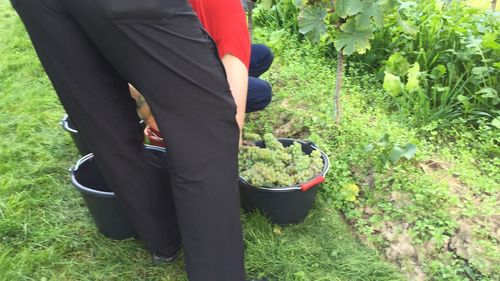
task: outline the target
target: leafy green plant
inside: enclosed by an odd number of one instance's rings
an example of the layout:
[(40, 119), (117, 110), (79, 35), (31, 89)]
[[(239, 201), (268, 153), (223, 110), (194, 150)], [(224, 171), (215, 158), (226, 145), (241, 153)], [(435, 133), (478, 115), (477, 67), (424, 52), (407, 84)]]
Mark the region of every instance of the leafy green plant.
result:
[(299, 30), (297, 18), (299, 14), (299, 8), (295, 4), (296, 0), (261, 0), (258, 6), (256, 4), (253, 13), (253, 21), (255, 25), (260, 26), (266, 26), (271, 28), (275, 30), (286, 30), (294, 34), (298, 34)]
[[(463, 1), (452, 1), (446, 2), (432, 0), (419, 2), (401, 1), (398, 9), (386, 17), (387, 23), (384, 29), (375, 34), (373, 53), (380, 57), (389, 57), (385, 64), (384, 88), (391, 96), (396, 98), (395, 106), (411, 118), (413, 124), (423, 125), (433, 121), (439, 121), (440, 126), (451, 124), (458, 118), (475, 123), (481, 118), (487, 117), (492, 123), (499, 114), (498, 107), (500, 103), (499, 93), (500, 89), (500, 45), (499, 36), (500, 32), (499, 15), (486, 11), (480, 11), (470, 7)], [(412, 62), (413, 73), (409, 73), (409, 62)], [(412, 78), (411, 86), (406, 83)]]
[(411, 65), (408, 62), (400, 53), (395, 53), (389, 59), (386, 65), (383, 88), (396, 102), (394, 103), (400, 113), (412, 118), (413, 123), (422, 126), (437, 120), (453, 119), (461, 115), (456, 106), (460, 103), (460, 94), (465, 84), (463, 77), (457, 81), (457, 84), (445, 86), (436, 86), (430, 89), (431, 93), (428, 93), (425, 86), (429, 81), (425, 79), (433, 80), (439, 79), (446, 73), (446, 69), (443, 65), (439, 65), (433, 69), (430, 76), (420, 70), (420, 64), (417, 62)]
[(390, 134), (384, 134), (377, 142), (371, 143), (365, 146), (365, 152), (373, 155), (381, 161), (381, 163), (385, 165), (389, 161), (395, 165), (402, 159), (404, 158), (408, 160), (412, 159), (415, 155), (417, 151), (416, 145), (409, 143), (405, 145), (401, 146), (390, 141)]

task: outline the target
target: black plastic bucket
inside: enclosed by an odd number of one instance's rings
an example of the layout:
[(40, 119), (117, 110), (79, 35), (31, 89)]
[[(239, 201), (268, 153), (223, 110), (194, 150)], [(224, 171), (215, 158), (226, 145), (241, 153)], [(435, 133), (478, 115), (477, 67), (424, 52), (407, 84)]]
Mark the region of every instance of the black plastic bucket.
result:
[[(81, 194), (90, 212), (99, 231), (107, 237), (118, 240), (137, 237), (137, 233), (129, 221), (114, 192), (109, 188), (95, 162), (93, 154), (88, 154), (80, 159), (75, 166), (70, 169), (72, 183)], [(146, 148), (152, 152), (159, 158), (164, 156), (165, 149), (160, 147), (145, 145)]]
[[(323, 159), (324, 166), (320, 174), (316, 176), (307, 182), (296, 186), (280, 187), (271, 188), (254, 186), (247, 182), (244, 178), (240, 177), (239, 182), (241, 200), (243, 209), (248, 212), (255, 210), (259, 211), (269, 218), (271, 222), (282, 225), (299, 223), (303, 221), (312, 207), (315, 199), (318, 188), (324, 180), (329, 168), (329, 160), (326, 154), (317, 148), (313, 143), (284, 138), (277, 139), (286, 147), (292, 145), (294, 141), (300, 143), (304, 153), (309, 154), (316, 149), (320, 152)], [(260, 147), (265, 147), (264, 141), (260, 141), (255, 144)]]
[(79, 151), (82, 156), (91, 153), (91, 152), (84, 140), (79, 134), (77, 129), (73, 123), (71, 121), (68, 115), (66, 114), (65, 114), (60, 123), (63, 129), (68, 132), (70, 133), (72, 139)]
[[(65, 131), (69, 132), (75, 144), (79, 151), (82, 156), (89, 154), (91, 152), (84, 140), (79, 133), (78, 130), (71, 120), (67, 113), (65, 114), (61, 120), (60, 123), (62, 127)], [(139, 123), (140, 127), (144, 130), (146, 127), (145, 123), (142, 119)]]

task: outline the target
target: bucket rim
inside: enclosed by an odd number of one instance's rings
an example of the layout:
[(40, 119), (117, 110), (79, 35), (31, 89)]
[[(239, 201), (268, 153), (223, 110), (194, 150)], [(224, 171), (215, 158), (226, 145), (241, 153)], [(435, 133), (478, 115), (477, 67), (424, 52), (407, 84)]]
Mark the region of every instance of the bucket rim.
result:
[[(314, 143), (306, 141), (289, 138), (277, 138), (278, 141), (292, 141), (300, 143), (303, 146), (309, 146), (315, 150), (319, 151), (324, 162), (324, 166), (321, 172), (310, 179), (306, 183), (311, 181), (319, 177), (325, 178), (330, 168), (330, 161), (328, 155), (318, 148)], [(277, 193), (282, 192), (303, 191), (301, 185), (305, 183), (300, 183), (296, 185), (279, 187), (258, 187), (252, 184), (247, 181), (241, 176), (239, 176), (239, 180), (246, 186), (258, 191), (265, 192), (273, 192)], [(318, 184), (312, 188), (316, 188), (319, 184)]]
[(65, 114), (61, 120), (60, 123), (63, 129), (71, 133), (77, 134), (78, 132), (79, 131), (73, 128), (69, 127), (69, 121), (68, 123), (69, 115), (67, 114)]
[[(73, 128), (69, 127), (69, 121), (68, 123), (69, 115), (66, 113), (60, 121), (60, 124), (63, 129), (69, 132), (77, 134), (79, 131)], [(140, 120), (139, 123), (140, 125), (145, 124), (144, 120)]]
[[(75, 165), (70, 168), (69, 171), (71, 175), (71, 181), (75, 188), (81, 192), (85, 194), (103, 198), (117, 198), (114, 192), (101, 191), (87, 187), (78, 182), (76, 178), (76, 173), (80, 167), (80, 166), (94, 158), (94, 153), (89, 153), (78, 160)], [(166, 152), (166, 149), (161, 147), (145, 144), (143, 146), (147, 149), (154, 150), (162, 152)]]

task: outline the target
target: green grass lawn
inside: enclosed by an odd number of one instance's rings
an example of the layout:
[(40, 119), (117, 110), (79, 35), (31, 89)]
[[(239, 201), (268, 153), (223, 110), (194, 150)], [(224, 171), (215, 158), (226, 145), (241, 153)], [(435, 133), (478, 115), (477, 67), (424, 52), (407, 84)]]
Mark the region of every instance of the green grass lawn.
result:
[[(186, 280), (182, 259), (171, 265), (155, 267), (150, 264), (149, 256), (139, 240), (115, 241), (107, 239), (98, 233), (78, 192), (71, 186), (67, 170), (79, 157), (69, 137), (58, 124), (63, 112), (30, 44), (29, 40), (20, 22), (5, 0), (0, 2), (0, 136), (0, 280)], [(279, 280), (401, 280), (400, 276), (395, 267), (384, 261), (378, 252), (360, 243), (333, 205), (320, 197), (313, 211), (303, 224), (289, 227), (275, 227), (257, 214), (243, 215), (246, 243), (247, 267), (250, 277), (269, 276)]]
[[(282, 30), (278, 31), (255, 27), (255, 40), (271, 46), (275, 53), (275, 63), (265, 77), (273, 85), (273, 102), (266, 110), (248, 115), (245, 133), (273, 133), (278, 136), (312, 140), (329, 155), (332, 167), (314, 208), (304, 223), (296, 226), (278, 227), (270, 224), (259, 214), (243, 215), (246, 249), (246, 264), (250, 277), (268, 276), (287, 281), (346, 280), (500, 280), (500, 212), (500, 147), (500, 131), (484, 123), (472, 128), (461, 124), (441, 132), (430, 124), (419, 128), (411, 127), (401, 115), (387, 107), (387, 95), (383, 92), (380, 80), (353, 64), (348, 65), (344, 82), (342, 124), (336, 125), (332, 119), (332, 94), (335, 78), (335, 62), (324, 59), (321, 50), (294, 37)], [(78, 192), (71, 186), (67, 170), (79, 157), (69, 136), (57, 125), (63, 112), (31, 46), (23, 27), (6, 0), (0, 1), (0, 280), (186, 280), (182, 260), (169, 266), (153, 267), (140, 241), (112, 241), (98, 234)], [(387, 161), (392, 149), (411, 143), (419, 148), (414, 158), (393, 164)], [(371, 144), (378, 148), (368, 152), (365, 148)], [(381, 141), (386, 133), (389, 141)]]

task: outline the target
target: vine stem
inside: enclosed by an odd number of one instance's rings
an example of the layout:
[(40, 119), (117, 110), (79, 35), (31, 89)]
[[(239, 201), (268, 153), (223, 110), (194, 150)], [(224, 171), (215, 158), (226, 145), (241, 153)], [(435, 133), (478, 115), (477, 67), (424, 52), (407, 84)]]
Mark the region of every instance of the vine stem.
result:
[(336, 84), (334, 98), (334, 107), (335, 111), (334, 114), (335, 122), (339, 125), (341, 120), (342, 114), (342, 109), (340, 100), (340, 96), (342, 87), (342, 83), (344, 64), (344, 58), (343, 49), (341, 49), (338, 54), (338, 62), (337, 67)]
[[(334, 118), (336, 123), (340, 125), (342, 114), (342, 108), (340, 98), (342, 86), (343, 73), (344, 65), (344, 59), (343, 48), (338, 53), (338, 60), (336, 77), (336, 81), (334, 97)], [(335, 13), (335, 0), (331, 0), (332, 6), (331, 13)], [(342, 20), (340, 19), (336, 26), (337, 30), (340, 30), (340, 26), (342, 25)]]

